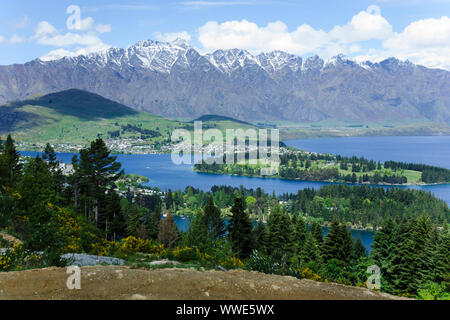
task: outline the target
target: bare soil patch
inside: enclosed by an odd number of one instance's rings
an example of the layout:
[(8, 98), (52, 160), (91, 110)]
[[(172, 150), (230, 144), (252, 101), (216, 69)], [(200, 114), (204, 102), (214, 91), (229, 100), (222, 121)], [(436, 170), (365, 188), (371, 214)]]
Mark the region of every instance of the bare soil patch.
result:
[(134, 269), (124, 266), (89, 266), (81, 268), (81, 290), (69, 290), (66, 285), (68, 275), (65, 268), (53, 268), (39, 269), (15, 272), (0, 273), (0, 299), (54, 299), (58, 300), (113, 299), (173, 299), (178, 300), (219, 299), (223, 300), (238, 299), (250, 300), (255, 299), (272, 299), (276, 300), (291, 299), (302, 299), (325, 300), (333, 299), (352, 300), (402, 299), (401, 298), (367, 289), (301, 279), (285, 276), (271, 275), (241, 270), (234, 270), (226, 272), (218, 271), (199, 271), (192, 269), (158, 269), (154, 270)]

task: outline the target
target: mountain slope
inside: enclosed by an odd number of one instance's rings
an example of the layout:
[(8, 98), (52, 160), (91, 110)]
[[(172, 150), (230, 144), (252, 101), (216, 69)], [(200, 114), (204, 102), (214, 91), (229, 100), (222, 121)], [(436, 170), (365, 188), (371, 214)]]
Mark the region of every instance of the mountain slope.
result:
[(219, 50), (203, 56), (180, 39), (170, 43), (154, 41), (142, 41), (126, 49), (113, 48), (104, 52), (53, 61), (34, 60), (23, 65), (0, 66), (0, 102), (23, 99), (32, 94), (45, 93), (75, 88), (91, 91), (140, 111), (145, 111), (163, 116), (193, 118), (208, 114), (227, 116), (246, 121), (260, 120), (301, 122), (333, 120), (356, 122), (386, 123), (394, 121), (405, 124), (421, 122), (434, 122), (450, 125), (450, 71), (431, 69), (392, 58), (376, 63), (367, 62), (359, 63), (340, 55), (326, 61), (316, 56), (306, 59), (280, 51), (253, 55), (243, 49)]
[(161, 143), (170, 140), (170, 135), (173, 129), (186, 126), (186, 123), (166, 119), (146, 113), (138, 112), (128, 107), (95, 94), (77, 89), (72, 89), (54, 93), (11, 103), (0, 106), (0, 134), (5, 135), (11, 132), (19, 143), (42, 144), (47, 142), (55, 144), (75, 144), (84, 145), (98, 137), (113, 140), (118, 138), (129, 139), (143, 143)]

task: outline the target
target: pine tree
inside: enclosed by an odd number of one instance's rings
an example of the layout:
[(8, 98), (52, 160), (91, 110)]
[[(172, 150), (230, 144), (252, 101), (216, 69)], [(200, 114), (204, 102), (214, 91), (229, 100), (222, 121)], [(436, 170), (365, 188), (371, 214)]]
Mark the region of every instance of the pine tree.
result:
[(254, 245), (254, 249), (258, 250), (261, 253), (266, 254), (267, 252), (268, 240), (268, 235), (267, 228), (264, 222), (260, 220), (259, 219), (257, 226), (253, 228), (252, 234), (253, 232)]
[(366, 257), (367, 255), (367, 251), (362, 242), (360, 237), (358, 235), (358, 237), (355, 243), (354, 244), (353, 252), (354, 254), (354, 260), (358, 260), (363, 257)]
[(371, 246), (372, 247), (371, 256), (374, 261), (378, 264), (382, 271), (387, 269), (389, 263), (387, 260), (391, 251), (393, 243), (395, 226), (393, 220), (389, 217), (384, 219), (381, 226), (379, 230), (377, 230), (374, 236), (374, 240)]
[(351, 234), (347, 230), (345, 226), (340, 226), (339, 221), (335, 218), (332, 223), (329, 232), (326, 236), (322, 245), (322, 253), (323, 259), (325, 263), (332, 259), (336, 259), (348, 263), (352, 256), (353, 242)]
[(126, 231), (128, 235), (132, 236), (136, 236), (136, 232), (139, 228), (144, 222), (144, 214), (137, 204), (133, 203), (129, 203), (125, 200), (126, 204), (122, 206), (122, 212), (124, 213), (126, 222)]
[[(52, 178), (52, 187), (56, 194), (62, 194), (64, 188), (64, 184), (66, 179), (60, 167), (60, 163), (57, 159), (56, 154), (52, 146), (47, 142), (42, 159), (47, 161), (47, 166), (51, 172)], [(64, 199), (61, 197), (58, 202), (60, 202)]]
[(80, 151), (80, 159), (73, 159), (75, 172), (71, 181), (76, 184), (73, 187), (74, 191), (78, 187), (80, 201), (83, 201), (85, 213), (89, 219), (91, 211), (94, 215), (93, 219), (96, 226), (99, 226), (99, 206), (105, 196), (107, 189), (123, 174), (123, 170), (120, 170), (121, 164), (116, 162), (117, 156), (110, 156), (110, 152), (101, 138), (93, 141), (88, 149), (84, 149)]
[(314, 221), (311, 226), (311, 230), (310, 231), (312, 235), (316, 240), (319, 245), (321, 245), (323, 241), (322, 232), (322, 228), (318, 222)]
[(219, 208), (215, 206), (213, 196), (210, 196), (209, 201), (207, 205), (204, 210), (204, 215), (202, 216), (204, 220), (204, 224), (209, 237), (214, 241), (220, 238), (225, 235), (226, 231), (226, 227)]
[(314, 264), (316, 265), (316, 270), (319, 269), (321, 262), (321, 254), (319, 245), (317, 241), (314, 236), (310, 233), (308, 233), (306, 237), (306, 240), (301, 254), (302, 260), (302, 265), (307, 266), (305, 265), (310, 265), (310, 266)]
[(371, 257), (375, 263), (380, 269), (383, 283), (383, 287), (389, 290), (388, 287), (392, 285), (392, 280), (391, 275), (389, 271), (392, 265), (392, 252), (394, 244), (396, 227), (393, 220), (389, 216), (383, 220), (383, 221), (379, 230), (375, 231), (374, 240), (371, 246), (372, 246)]
[(354, 245), (353, 238), (351, 232), (347, 229), (345, 225), (341, 225), (340, 227), (341, 249), (342, 253), (341, 254), (341, 258), (340, 260), (347, 262), (345, 263), (350, 263), (352, 259), (354, 256)]
[(416, 293), (420, 285), (424, 281), (422, 271), (425, 270), (432, 271), (428, 269), (430, 265), (427, 265), (427, 258), (426, 245), (430, 242), (431, 230), (431, 224), (428, 216), (424, 214), (417, 218), (413, 224), (411, 236), (414, 245), (413, 250), (410, 254), (414, 259), (414, 287), (410, 293)]
[(44, 153), (42, 156), (43, 159), (48, 162), (49, 167), (51, 170), (55, 170), (59, 166), (59, 162), (57, 160), (56, 154), (52, 146), (48, 143), (47, 142), (45, 149), (44, 148)]
[(414, 292), (416, 288), (415, 278), (416, 276), (416, 257), (414, 253), (414, 242), (411, 235), (415, 221), (407, 221), (403, 220), (397, 225), (392, 248), (391, 260), (391, 264), (387, 272), (391, 280), (388, 285), (393, 287), (383, 288), (389, 292), (400, 294), (410, 294)]
[(26, 163), (23, 170), (23, 174), (17, 185), (17, 189), (21, 195), (21, 200), (19, 203), (20, 207), (26, 212), (30, 208), (42, 203), (47, 204), (49, 203), (54, 204), (57, 196), (52, 188), (52, 178), (51, 173), (46, 164), (38, 155), (36, 158), (30, 158)]
[(12, 187), (16, 184), (21, 173), (22, 165), (19, 163), (20, 157), (19, 153), (17, 151), (12, 138), (10, 134), (9, 134), (2, 148), (4, 150), (0, 156), (0, 165), (1, 169), (0, 184), (10, 187)]
[(197, 209), (190, 223), (190, 227), (186, 233), (184, 240), (186, 241), (185, 245), (196, 248), (203, 252), (207, 252), (214, 246), (211, 242), (212, 239), (208, 236), (207, 225), (206, 227), (204, 216), (204, 211), (200, 209)]
[(159, 230), (159, 223), (161, 219), (161, 211), (160, 207), (157, 206), (154, 212), (147, 216), (146, 221), (146, 227), (148, 235), (150, 238), (156, 240), (158, 236)]
[(294, 235), (295, 239), (296, 249), (299, 254), (302, 250), (306, 240), (306, 233), (307, 233), (305, 220), (302, 216), (296, 217), (295, 214), (292, 223), (294, 227)]
[(164, 199), (165, 205), (167, 210), (171, 210), (172, 209), (174, 205), (173, 194), (171, 190), (172, 189), (169, 189), (166, 194)]
[(231, 209), (232, 215), (228, 227), (230, 240), (231, 240), (233, 245), (233, 249), (236, 253), (239, 258), (244, 258), (248, 257), (251, 252), (253, 248), (252, 233), (252, 224), (249, 217), (247, 212), (245, 211), (245, 207), (243, 199), (237, 196)]
[(116, 213), (114, 213), (110, 226), (110, 233), (112, 236), (112, 240), (115, 241), (118, 239), (118, 236), (122, 236), (126, 234), (126, 223), (125, 218), (121, 210), (120, 212)]
[(419, 271), (420, 277), (423, 283), (430, 281), (435, 281), (436, 277), (436, 270), (434, 258), (439, 242), (439, 235), (436, 227), (430, 231), (430, 235), (424, 247), (423, 251), (422, 264)]
[(122, 213), (121, 202), (120, 204), (121, 199), (119, 195), (113, 190), (109, 190), (105, 198), (104, 210), (104, 214), (101, 215), (102, 217), (100, 224), (105, 227), (106, 234), (110, 239), (115, 240), (118, 235), (123, 235), (125, 230), (125, 221), (124, 217)]
[(294, 229), (291, 223), (290, 217), (282, 210), (278, 204), (277, 204), (269, 216), (268, 221), (268, 230), (269, 254), (276, 258), (280, 258), (284, 255), (290, 257), (293, 253), (295, 248), (294, 233)]
[(445, 280), (449, 281), (450, 269), (450, 234), (447, 223), (440, 232), (439, 231), (437, 244), (433, 253), (432, 259), (434, 270), (434, 281), (439, 283)]

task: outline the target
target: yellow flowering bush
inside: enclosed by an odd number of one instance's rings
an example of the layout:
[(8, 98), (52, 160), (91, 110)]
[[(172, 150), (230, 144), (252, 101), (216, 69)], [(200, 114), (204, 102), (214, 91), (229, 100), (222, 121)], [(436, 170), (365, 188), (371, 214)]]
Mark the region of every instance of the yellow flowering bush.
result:
[(33, 253), (29, 253), (25, 251), (23, 244), (15, 243), (13, 247), (2, 254), (0, 254), (0, 271), (20, 270), (28, 266), (40, 266), (42, 263), (42, 258), (40, 255)]
[(244, 267), (244, 263), (239, 259), (234, 257), (230, 257), (228, 258), (220, 261), (220, 264), (225, 268), (229, 269), (240, 268)]
[(15, 191), (11, 194), (13, 195), (11, 196), (18, 200), (22, 199), (22, 196), (19, 192)]
[(62, 252), (66, 253), (71, 252), (80, 252), (83, 250), (80, 235), (83, 231), (83, 227), (76, 218), (70, 211), (65, 208), (58, 207), (48, 202), (49, 207), (56, 212), (56, 218), (58, 225), (58, 227), (62, 234), (66, 236), (66, 245), (62, 248)]
[(133, 236), (129, 236), (129, 237), (123, 239), (120, 246), (119, 250), (124, 253), (131, 252), (143, 252), (145, 248), (146, 244), (146, 241), (140, 238), (137, 238)]
[(124, 253), (140, 252), (144, 253), (155, 254), (159, 256), (164, 255), (167, 251), (162, 244), (156, 244), (152, 239), (146, 240), (132, 236), (129, 237), (122, 239), (120, 246), (118, 249), (119, 252)]
[(201, 252), (197, 247), (196, 249), (196, 253), (198, 260), (203, 263), (209, 262), (212, 258), (212, 256), (206, 253)]
[(91, 252), (97, 254), (95, 255), (104, 256), (108, 256), (112, 254), (118, 250), (120, 245), (116, 242), (107, 241), (106, 239), (99, 239), (98, 241), (93, 243), (92, 245)]
[(315, 273), (310, 269), (309, 268), (305, 268), (301, 270), (301, 277), (304, 278), (316, 281), (320, 281), (322, 280), (320, 276)]
[(0, 254), (0, 271), (7, 271), (12, 267), (13, 261), (11, 257), (7, 254)]

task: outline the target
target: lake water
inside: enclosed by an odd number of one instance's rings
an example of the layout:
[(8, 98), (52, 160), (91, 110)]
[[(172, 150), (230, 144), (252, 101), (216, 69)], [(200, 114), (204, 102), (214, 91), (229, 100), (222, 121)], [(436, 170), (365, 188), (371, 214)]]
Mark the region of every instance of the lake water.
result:
[[(126, 173), (133, 173), (148, 177), (150, 180), (149, 185), (158, 187), (164, 191), (170, 189), (175, 190), (180, 189), (184, 190), (188, 185), (208, 192), (213, 185), (226, 185), (238, 187), (242, 185), (246, 187), (255, 189), (259, 187), (269, 193), (275, 192), (276, 194), (289, 193), (296, 193), (299, 189), (310, 188), (319, 188), (330, 183), (274, 179), (274, 178), (246, 177), (200, 173), (194, 172), (191, 165), (184, 164), (178, 165), (173, 164), (169, 154), (151, 154), (147, 155), (119, 155), (118, 159), (122, 164)], [(411, 137), (365, 137), (309, 139), (285, 141), (286, 144), (305, 150), (319, 152), (325, 152), (347, 156), (356, 155), (379, 161), (392, 160), (408, 162), (416, 162), (450, 168), (450, 136), (439, 136)], [(409, 188), (427, 191), (450, 204), (450, 184), (443, 185), (419, 186), (400, 186), (400, 188)], [(58, 158), (61, 162), (70, 163), (73, 155), (69, 153), (59, 153)], [(36, 152), (22, 152), (21, 154), (35, 156)]]
[[(208, 191), (215, 185), (243, 186), (254, 189), (260, 187), (267, 192), (279, 194), (284, 193), (296, 193), (299, 189), (310, 188), (319, 188), (330, 183), (287, 180), (268, 178), (232, 176), (226, 175), (219, 175), (193, 172), (192, 165), (183, 164), (179, 165), (174, 165), (171, 160), (171, 156), (167, 154), (151, 154), (147, 155), (119, 155), (118, 159), (127, 173), (138, 174), (150, 178), (149, 185), (158, 187), (164, 191), (170, 189), (175, 190), (180, 189), (184, 190), (188, 186)], [(391, 160), (410, 162), (416, 162), (450, 168), (450, 136), (441, 137), (363, 137), (341, 138), (328, 138), (285, 141), (287, 145), (294, 146), (304, 150), (349, 156), (356, 155), (379, 161)], [(421, 189), (432, 193), (437, 197), (444, 200), (450, 205), (450, 184), (444, 185), (420, 186), (407, 187), (403, 185), (401, 188)], [(366, 248), (370, 249), (370, 244), (373, 240), (373, 232), (352, 230), (354, 237), (360, 236)], [(73, 155), (68, 153), (58, 153), (58, 159), (63, 162), (70, 163)], [(22, 152), (23, 155), (35, 156), (36, 152)], [(181, 230), (187, 228), (183, 223), (179, 221)]]
[(383, 162), (388, 160), (399, 161), (410, 163), (422, 163), (450, 169), (450, 136), (383, 136), (379, 137), (359, 137), (337, 138), (304, 139), (284, 141), (288, 145), (304, 150), (321, 153), (339, 154), (343, 156), (361, 156), (370, 159)]

